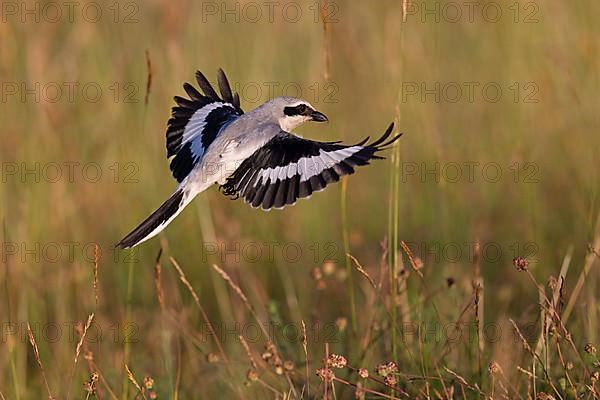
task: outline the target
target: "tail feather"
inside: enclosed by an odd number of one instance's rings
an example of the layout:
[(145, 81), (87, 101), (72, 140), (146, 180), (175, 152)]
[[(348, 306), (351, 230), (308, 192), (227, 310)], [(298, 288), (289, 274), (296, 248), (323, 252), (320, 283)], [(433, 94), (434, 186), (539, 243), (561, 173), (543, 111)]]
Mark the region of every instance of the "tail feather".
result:
[(193, 197), (179, 188), (178, 190), (144, 221), (137, 227), (120, 241), (115, 247), (124, 249), (133, 247), (155, 236), (167, 226), (185, 207)]

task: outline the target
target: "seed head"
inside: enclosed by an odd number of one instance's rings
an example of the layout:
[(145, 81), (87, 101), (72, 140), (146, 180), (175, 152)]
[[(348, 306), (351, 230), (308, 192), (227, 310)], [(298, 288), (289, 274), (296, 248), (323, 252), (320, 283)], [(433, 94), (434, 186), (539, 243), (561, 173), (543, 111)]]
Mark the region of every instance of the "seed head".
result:
[(316, 267), (311, 270), (311, 277), (316, 281), (322, 280), (323, 276), (321, 269), (318, 267)]
[(348, 322), (347, 318), (343, 317), (339, 317), (335, 320), (335, 324), (338, 330), (341, 332), (345, 331), (347, 327), (348, 323)]
[(294, 365), (293, 361), (289, 360), (285, 360), (283, 364), (283, 368), (287, 371), (292, 371), (295, 369), (295, 365)]
[(210, 352), (207, 356), (207, 361), (210, 363), (216, 363), (220, 361), (220, 358), (218, 354)]
[(246, 377), (248, 381), (253, 382), (258, 380), (258, 374), (256, 370), (252, 368), (247, 371)]
[(260, 357), (264, 360), (268, 362), (272, 362), (271, 361), (275, 362), (278, 361), (274, 359), (275, 357), (276, 351), (275, 347), (272, 342), (268, 341), (265, 345), (265, 349)]
[(488, 366), (488, 370), (490, 374), (497, 374), (499, 371), (500, 373), (500, 366), (496, 361), (492, 361)]
[(358, 374), (361, 378), (365, 379), (369, 377), (369, 373), (367, 369), (363, 368), (361, 368), (358, 370)]
[(568, 371), (569, 369), (569, 371), (573, 369), (574, 368), (574, 364), (573, 363), (569, 361), (570, 362), (567, 362), (565, 366)]
[(89, 351), (84, 351), (84, 355), (83, 356), (85, 360), (89, 361), (93, 361), (94, 359), (93, 352)]
[(99, 375), (98, 372), (93, 372), (90, 376), (89, 380), (83, 383), (83, 386), (84, 390), (90, 394), (95, 395), (96, 391), (96, 385), (99, 379)]
[(596, 354), (596, 350), (595, 346), (591, 343), (587, 343), (584, 347), (585, 352), (591, 355), (595, 355)]
[(332, 261), (326, 261), (323, 265), (322, 269), (324, 274), (330, 276), (328, 275), (332, 275), (335, 272), (336, 268), (336, 266), (334, 262)]
[(341, 355), (331, 354), (328, 359), (327, 361), (327, 365), (328, 367), (339, 368), (344, 368), (347, 364), (347, 360)]
[(384, 377), (384, 383), (388, 386), (394, 386), (397, 384), (397, 380), (395, 375), (388, 375)]
[(84, 381), (86, 382), (83, 382), (83, 387), (84, 391), (89, 392), (87, 393), (93, 394), (95, 391), (95, 389), (93, 385), (91, 385), (88, 381)]
[(386, 377), (399, 371), (398, 370), (396, 363), (392, 361), (389, 361), (391, 362), (379, 364), (376, 368), (376, 370), (377, 374), (381, 376)]
[(145, 388), (149, 390), (153, 388), (154, 384), (154, 380), (150, 376), (146, 376), (144, 379), (143, 383)]
[(513, 260), (513, 265), (520, 271), (526, 271), (528, 268), (529, 263), (527, 259), (524, 258), (519, 256), (520, 257), (515, 257)]
[(328, 383), (332, 382), (335, 377), (334, 371), (328, 368), (321, 368), (317, 369), (316, 374), (320, 379)]

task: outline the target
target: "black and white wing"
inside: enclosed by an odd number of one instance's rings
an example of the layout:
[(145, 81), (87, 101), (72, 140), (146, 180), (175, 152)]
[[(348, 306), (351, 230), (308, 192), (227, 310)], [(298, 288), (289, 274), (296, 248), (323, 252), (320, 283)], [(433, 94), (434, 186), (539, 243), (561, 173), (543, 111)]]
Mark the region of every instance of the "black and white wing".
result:
[(219, 68), (218, 75), (218, 82), (221, 98), (216, 92), (206, 78), (200, 71), (196, 71), (196, 80), (204, 94), (200, 93), (195, 87), (188, 83), (183, 84), (184, 89), (190, 98), (175, 96), (174, 100), (178, 104), (172, 108), (171, 117), (168, 122), (166, 137), (167, 158), (171, 158), (170, 168), (175, 179), (179, 182), (183, 181), (202, 158), (206, 150), (223, 128), (244, 113), (240, 107), (239, 95), (232, 92), (228, 81), (223, 71)]
[(345, 145), (338, 142), (321, 142), (304, 139), (283, 131), (246, 159), (240, 165), (220, 188), (223, 193), (229, 196), (241, 197), (253, 207), (260, 207), (267, 210), (293, 204), (300, 198), (308, 197), (314, 192), (322, 190), (329, 184), (338, 181), (340, 177), (354, 173), (354, 167), (369, 164), (369, 160), (383, 158), (375, 153), (385, 149), (396, 141), (402, 134), (390, 137), (394, 124), (390, 125), (380, 139), (368, 144), (369, 137), (354, 145)]

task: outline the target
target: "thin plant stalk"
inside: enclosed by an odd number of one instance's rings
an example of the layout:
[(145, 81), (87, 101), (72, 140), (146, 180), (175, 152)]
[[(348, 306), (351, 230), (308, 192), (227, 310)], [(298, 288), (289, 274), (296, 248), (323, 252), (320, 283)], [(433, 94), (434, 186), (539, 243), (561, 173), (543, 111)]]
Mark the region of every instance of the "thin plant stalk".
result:
[[(392, 322), (391, 320), (392, 340), (392, 354), (395, 361), (398, 361), (397, 318), (396, 300), (397, 290), (398, 263), (399, 245), (399, 195), (400, 173), (400, 149), (398, 145), (394, 145), (392, 152), (392, 172), (390, 180), (391, 184), (391, 205), (392, 209), (388, 226), (388, 231), (390, 238), (389, 242), (391, 246), (389, 251), (390, 263), (390, 279), (391, 305)], [(402, 22), (400, 28), (400, 53), (399, 58), (400, 78), (402, 78), (403, 64), (403, 59), (404, 27), (407, 21), (407, 10), (408, 0), (403, 0), (402, 5)], [(400, 127), (401, 115), (400, 110), (401, 88), (399, 88), (396, 106), (396, 117), (397, 127)]]
[[(131, 318), (131, 303), (133, 287), (134, 262), (129, 260), (128, 265), (128, 277), (127, 286), (126, 311), (124, 324), (125, 330)], [(128, 378), (125, 374), (123, 383), (121, 399), (127, 400), (129, 392)], [(130, 347), (129, 340), (124, 340), (124, 365), (128, 365), (129, 359)], [(131, 258), (131, 260), (135, 260), (136, 258), (134, 254)], [(134, 249), (133, 251), (138, 251)]]
[(343, 241), (345, 256), (345, 263), (347, 279), (347, 288), (350, 299), (351, 317), (353, 332), (357, 332), (357, 324), (356, 309), (354, 287), (354, 282), (353, 278), (351, 260), (348, 254), (350, 253), (348, 233), (347, 208), (347, 177), (342, 178), (341, 199), (342, 229)]

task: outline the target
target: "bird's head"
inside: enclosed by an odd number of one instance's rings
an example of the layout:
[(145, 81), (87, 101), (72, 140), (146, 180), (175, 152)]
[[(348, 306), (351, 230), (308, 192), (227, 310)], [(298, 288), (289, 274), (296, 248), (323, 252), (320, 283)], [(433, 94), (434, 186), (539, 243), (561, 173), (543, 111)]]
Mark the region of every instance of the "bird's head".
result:
[(312, 105), (305, 100), (289, 97), (279, 97), (270, 101), (274, 116), (278, 121), (281, 129), (288, 132), (299, 126), (305, 122), (311, 121), (320, 122), (327, 122), (328, 118), (323, 113), (316, 111)]

